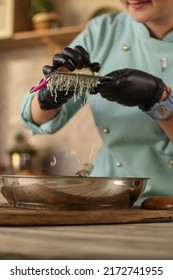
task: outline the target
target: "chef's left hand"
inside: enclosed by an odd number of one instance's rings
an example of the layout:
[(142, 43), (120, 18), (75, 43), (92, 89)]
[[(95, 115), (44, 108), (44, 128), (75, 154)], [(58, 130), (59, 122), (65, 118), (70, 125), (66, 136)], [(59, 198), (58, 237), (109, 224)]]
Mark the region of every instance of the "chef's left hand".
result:
[(121, 69), (123, 70), (118, 70), (110, 73), (106, 75), (112, 77), (112, 80), (102, 80), (98, 85), (96, 90), (99, 91), (102, 97), (110, 101), (113, 101), (126, 106), (137, 106), (144, 111), (146, 111), (150, 109), (152, 105), (160, 100), (165, 89), (165, 86), (163, 82), (160, 78), (154, 76), (139, 70), (131, 69)]
[(90, 61), (90, 56), (89, 54), (82, 46), (78, 45), (73, 48), (67, 47), (65, 47), (62, 51), (62, 53), (58, 53), (53, 56), (53, 64), (52, 66), (48, 65), (45, 65), (42, 70), (44, 74), (45, 75), (49, 74), (54, 71), (58, 69), (59, 67), (63, 67), (69, 70), (69, 71), (73, 71), (76, 69), (80, 69), (89, 67), (90, 68), (95, 72), (98, 72), (100, 68), (101, 67), (99, 63)]

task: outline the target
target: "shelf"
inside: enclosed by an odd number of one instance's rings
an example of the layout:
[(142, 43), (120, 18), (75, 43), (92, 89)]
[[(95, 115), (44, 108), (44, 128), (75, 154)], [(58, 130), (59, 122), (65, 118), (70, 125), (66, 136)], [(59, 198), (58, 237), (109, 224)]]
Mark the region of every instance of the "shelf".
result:
[(59, 48), (60, 48), (67, 45), (84, 29), (84, 25), (79, 25), (77, 26), (69, 26), (61, 27), (54, 29), (50, 29), (38, 31), (32, 31), (20, 32), (14, 33), (13, 37), (8, 39), (1, 39), (0, 42), (0, 49), (7, 49), (25, 47), (37, 45), (42, 44), (47, 44), (51, 45), (55, 47), (55, 45)]

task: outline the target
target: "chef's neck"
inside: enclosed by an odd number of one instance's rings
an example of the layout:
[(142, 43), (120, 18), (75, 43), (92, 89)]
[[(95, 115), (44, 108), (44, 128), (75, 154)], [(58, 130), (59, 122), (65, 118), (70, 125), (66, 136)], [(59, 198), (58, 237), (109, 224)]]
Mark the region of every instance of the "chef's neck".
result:
[(168, 21), (165, 20), (161, 25), (160, 21), (159, 23), (155, 22), (149, 22), (145, 23), (145, 24), (148, 29), (150, 33), (151, 37), (155, 38), (159, 40), (162, 40), (166, 35), (167, 34), (171, 31), (173, 31), (173, 20), (172, 22)]

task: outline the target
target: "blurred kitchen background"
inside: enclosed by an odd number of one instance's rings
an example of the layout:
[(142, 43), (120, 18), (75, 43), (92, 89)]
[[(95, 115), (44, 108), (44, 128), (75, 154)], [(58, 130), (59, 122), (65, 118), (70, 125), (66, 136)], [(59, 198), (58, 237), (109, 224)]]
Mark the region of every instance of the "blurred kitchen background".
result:
[[(118, 0), (65, 0), (47, 1), (53, 5), (53, 12), (49, 17), (49, 26), (47, 27), (43, 21), (44, 15), (35, 16), (33, 24), (32, 17), (36, 10), (32, 9), (28, 10), (28, 5), (31, 1), (25, 0), (0, 0), (0, 95), (1, 99), (0, 104), (0, 174), (34, 174), (57, 175), (74, 175), (81, 167), (85, 163), (92, 163), (96, 153), (100, 146), (101, 142), (88, 105), (81, 109), (67, 125), (58, 132), (52, 135), (32, 135), (27, 129), (22, 126), (20, 119), (20, 110), (22, 100), (26, 92), (42, 78), (42, 66), (46, 64), (51, 64), (53, 54), (60, 51), (64, 47), (81, 31), (88, 20), (100, 14), (111, 11), (120, 12), (122, 8)], [(40, 8), (42, 0), (37, 0), (35, 8)], [(37, 22), (38, 27), (34, 26)]]

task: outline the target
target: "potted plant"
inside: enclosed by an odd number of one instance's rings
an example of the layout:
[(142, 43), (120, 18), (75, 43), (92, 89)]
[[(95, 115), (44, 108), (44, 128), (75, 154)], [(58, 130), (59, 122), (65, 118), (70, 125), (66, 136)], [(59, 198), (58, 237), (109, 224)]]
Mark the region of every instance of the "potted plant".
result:
[(48, 29), (58, 25), (59, 19), (59, 17), (55, 10), (54, 4), (50, 1), (46, 0), (30, 0), (29, 2), (25, 2), (25, 8), (29, 17), (32, 21), (33, 27), (35, 30)]

